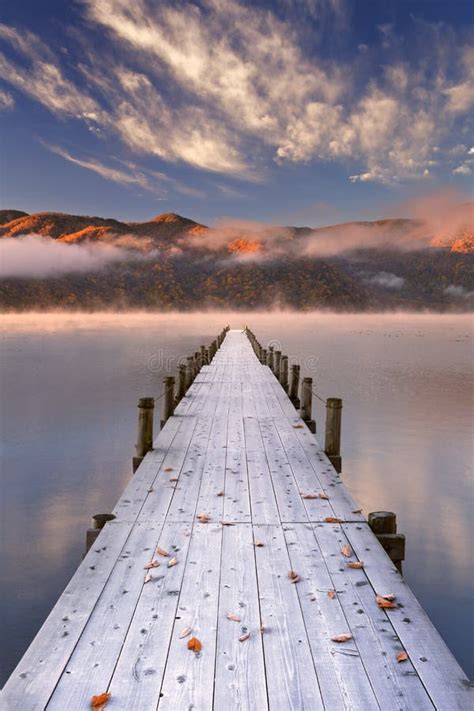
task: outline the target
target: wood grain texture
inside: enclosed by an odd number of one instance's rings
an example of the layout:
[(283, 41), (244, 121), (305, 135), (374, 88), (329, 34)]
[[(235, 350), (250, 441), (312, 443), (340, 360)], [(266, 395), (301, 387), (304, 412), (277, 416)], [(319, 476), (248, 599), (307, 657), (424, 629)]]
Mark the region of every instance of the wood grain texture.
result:
[[(231, 711), (314, 711), (318, 709), (451, 710), (472, 708), (472, 692), (465, 675), (371, 531), (349, 491), (267, 365), (260, 365), (244, 332), (230, 330), (209, 366), (203, 367), (158, 436), (115, 507), (116, 520), (106, 525), (0, 695), (1, 710), (89, 709), (91, 696), (108, 690), (112, 695), (107, 709)], [(374, 595), (394, 592), (401, 607), (381, 611)], [(193, 635), (201, 641), (202, 649), (195, 653), (186, 646)], [(363, 560), (364, 568), (350, 569), (347, 562)], [(327, 516), (342, 519), (341, 525), (325, 522)], [(332, 641), (341, 634), (352, 636), (344, 643)], [(406, 651), (408, 660), (397, 663), (398, 652)], [(144, 570), (152, 559), (160, 566)]]

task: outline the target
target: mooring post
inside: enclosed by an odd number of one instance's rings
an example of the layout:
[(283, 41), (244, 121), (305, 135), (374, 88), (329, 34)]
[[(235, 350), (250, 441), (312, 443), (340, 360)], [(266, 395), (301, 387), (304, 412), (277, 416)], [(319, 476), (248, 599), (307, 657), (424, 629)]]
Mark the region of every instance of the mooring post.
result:
[(161, 427), (162, 429), (166, 422), (174, 413), (175, 401), (175, 376), (167, 376), (163, 379), (164, 389), (163, 412), (163, 416), (161, 420)]
[(215, 340), (212, 341), (213, 357), (214, 357), (217, 352), (217, 341)]
[(154, 406), (154, 398), (145, 397), (147, 398), (140, 398), (138, 402), (138, 428), (136, 448), (136, 455), (132, 461), (132, 469), (134, 474), (148, 452), (153, 448), (153, 428)]
[(270, 345), (268, 349), (267, 364), (274, 373), (274, 347)]
[(192, 385), (193, 379), (193, 360), (194, 360), (192, 356), (188, 356), (190, 357), (187, 357), (186, 368), (186, 389), (187, 389)]
[(299, 387), (300, 371), (300, 365), (294, 364), (292, 367), (292, 375), (291, 380), (290, 393), (289, 397), (295, 409), (300, 409), (300, 400), (298, 396)]
[(207, 365), (206, 350), (205, 346), (203, 345), (200, 346), (201, 359), (202, 365)]
[(86, 549), (85, 553), (87, 554), (90, 549), (95, 542), (100, 532), (107, 522), (114, 520), (117, 517), (113, 514), (106, 513), (108, 514), (97, 514), (92, 517), (92, 523), (91, 528), (87, 529), (86, 534)]
[(200, 352), (195, 351), (194, 356), (194, 378), (198, 375), (200, 370), (201, 366)]
[(177, 405), (185, 395), (186, 391), (186, 364), (179, 364), (178, 369), (178, 390), (176, 398), (175, 405)]
[(266, 349), (262, 349), (262, 363), (263, 365), (267, 365), (268, 363), (268, 353)]
[(282, 354), (280, 364), (280, 376), (279, 380), (281, 385), (286, 392), (288, 392), (288, 356)]
[(300, 416), (313, 434), (316, 434), (316, 424), (312, 417), (312, 378), (308, 377), (305, 377), (302, 382), (301, 393), (301, 405)]
[(280, 377), (281, 355), (281, 350), (277, 350), (274, 354), (274, 372), (275, 376), (279, 381)]
[(386, 552), (401, 574), (402, 572), (402, 562), (405, 558), (405, 546), (406, 542), (404, 534), (397, 533), (396, 513), (385, 511), (377, 511), (368, 514), (368, 524)]
[(334, 467), (339, 474), (342, 470), (341, 449), (341, 429), (342, 407), (342, 399), (338, 398), (328, 398), (326, 402), (326, 417), (325, 440), (325, 452)]

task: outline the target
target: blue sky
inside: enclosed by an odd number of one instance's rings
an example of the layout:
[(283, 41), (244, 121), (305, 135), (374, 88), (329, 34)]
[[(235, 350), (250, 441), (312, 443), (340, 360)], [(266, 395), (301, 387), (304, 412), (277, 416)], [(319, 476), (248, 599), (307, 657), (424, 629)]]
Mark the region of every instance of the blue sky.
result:
[(299, 225), (318, 225), (354, 219), (369, 219), (402, 212), (405, 200), (451, 186), (465, 197), (472, 194), (474, 163), (474, 64), (472, 3), (464, 0), (288, 0), (249, 2), (213, 0), (171, 2), (152, 0), (9, 0), (3, 3), (0, 31), (1, 206), (33, 212), (49, 210), (144, 220), (160, 212), (174, 211), (209, 224), (223, 216)]

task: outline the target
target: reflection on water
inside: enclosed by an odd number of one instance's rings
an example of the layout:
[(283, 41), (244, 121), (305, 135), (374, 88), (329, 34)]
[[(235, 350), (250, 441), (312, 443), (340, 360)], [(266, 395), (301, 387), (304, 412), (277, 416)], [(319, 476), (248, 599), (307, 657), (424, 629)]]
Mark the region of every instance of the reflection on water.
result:
[[(8, 315), (2, 320), (1, 425), (3, 438), (1, 500), (1, 571), (0, 607), (2, 616), (1, 685), (37, 631), (82, 557), (86, 527), (92, 514), (111, 510), (130, 475), (135, 430), (137, 397), (159, 394), (163, 375), (176, 367), (177, 358), (193, 352), (202, 343), (208, 343), (226, 322), (237, 328), (248, 322), (262, 341), (281, 341), (283, 351), (301, 362), (302, 375), (311, 375), (321, 396), (343, 396), (343, 477), (364, 511), (390, 509), (398, 513), (399, 530), (407, 535), (407, 556), (403, 574), (468, 674), (474, 673), (470, 626), (473, 592), (471, 538), (473, 515), (472, 474), (472, 321), (470, 316), (287, 314), (205, 314), (199, 315), (102, 314), (86, 315)], [(314, 403), (318, 428), (322, 431), (324, 414), (321, 402)]]

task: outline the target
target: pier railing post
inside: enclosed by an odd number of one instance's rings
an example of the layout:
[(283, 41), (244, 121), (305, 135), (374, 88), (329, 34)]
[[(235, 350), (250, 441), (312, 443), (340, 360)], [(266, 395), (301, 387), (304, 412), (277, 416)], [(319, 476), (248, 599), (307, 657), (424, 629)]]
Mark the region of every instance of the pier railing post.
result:
[(268, 354), (267, 349), (262, 349), (262, 364), (264, 365), (268, 365)]
[(339, 398), (328, 398), (326, 402), (326, 417), (325, 440), (325, 452), (337, 472), (340, 473), (342, 469), (341, 452), (341, 432), (342, 400)]
[(175, 376), (166, 376), (163, 381), (164, 385), (163, 415), (161, 422), (161, 429), (168, 419), (173, 415), (175, 404)]
[(274, 373), (274, 348), (273, 346), (269, 346), (267, 356), (267, 364)]
[(276, 350), (274, 354), (274, 374), (275, 376), (279, 381), (280, 377), (281, 355), (282, 355), (280, 350)]
[(207, 365), (206, 353), (206, 349), (204, 345), (201, 345), (200, 348), (201, 360), (201, 364), (203, 365)]
[(302, 382), (301, 393), (301, 408), (300, 413), (301, 417), (310, 430), (314, 434), (316, 431), (316, 424), (312, 417), (312, 378), (308, 377), (305, 377)]
[(186, 364), (179, 364), (178, 369), (178, 390), (175, 405), (177, 405), (185, 395), (186, 391)]
[(288, 392), (288, 356), (282, 354), (280, 364), (280, 376), (279, 380), (281, 385), (286, 392)]
[(186, 370), (186, 389), (188, 389), (192, 384), (194, 377), (193, 378), (194, 359), (192, 356), (188, 356), (190, 357), (187, 357)]
[(300, 365), (294, 364), (292, 367), (292, 373), (290, 391), (289, 397), (295, 409), (300, 409), (300, 400), (298, 396), (299, 387), (300, 371)]
[(92, 523), (91, 528), (87, 529), (86, 534), (86, 549), (85, 553), (87, 554), (90, 549), (95, 542), (100, 532), (103, 528), (107, 522), (114, 520), (117, 517), (113, 514), (106, 513), (108, 514), (97, 514), (92, 517)]
[(397, 529), (396, 514), (392, 512), (382, 511), (368, 513), (368, 524), (386, 552), (401, 574), (402, 572), (402, 562), (405, 558), (405, 538), (404, 534), (397, 533)]
[(136, 455), (133, 459), (132, 465), (134, 473), (145, 456), (153, 447), (153, 428), (154, 406), (154, 398), (145, 397), (147, 398), (140, 398), (138, 404), (138, 427), (136, 449)]

